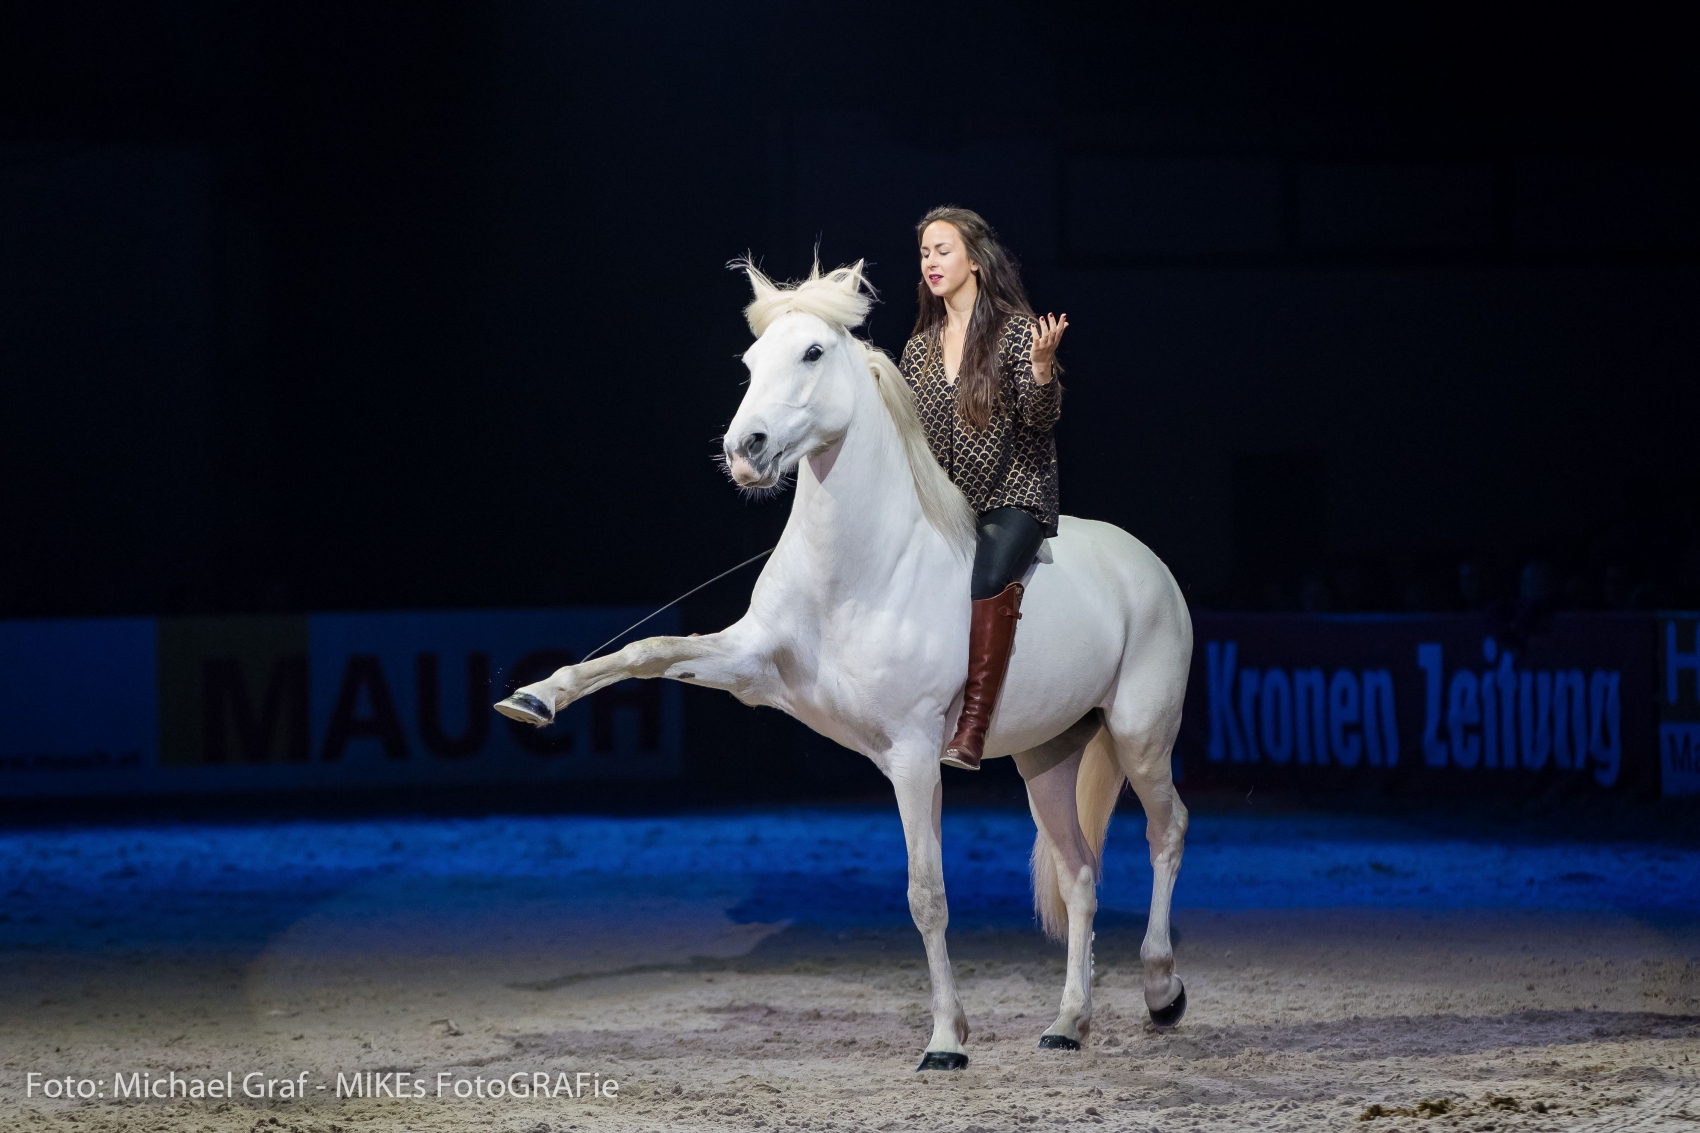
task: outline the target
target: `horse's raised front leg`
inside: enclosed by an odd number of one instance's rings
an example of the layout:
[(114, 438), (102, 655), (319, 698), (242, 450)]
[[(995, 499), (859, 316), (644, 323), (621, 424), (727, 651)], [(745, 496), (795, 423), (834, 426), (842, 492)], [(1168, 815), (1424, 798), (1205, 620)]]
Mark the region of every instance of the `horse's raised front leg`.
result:
[(901, 754), (893, 752), (884, 767), (893, 784), (904, 829), (908, 855), (908, 897), (913, 919), (923, 938), (929, 968), (934, 1028), (917, 1071), (963, 1069), (969, 1061), (963, 1047), (970, 1031), (959, 999), (944, 937), (949, 917), (943, 874), (940, 823), (943, 790), (936, 742), (932, 747), (917, 746)]
[(547, 678), (516, 690), (495, 708), (505, 716), (541, 727), (551, 723), (557, 713), (575, 701), (625, 679), (665, 677), (729, 691), (747, 703), (764, 702), (759, 690), (769, 665), (758, 635), (743, 621), (717, 634), (682, 637), (661, 636), (639, 640), (610, 655), (559, 669)]
[[(1077, 788), (1087, 743), (1101, 728), (1096, 712), (1053, 740), (1014, 757), (1027, 788), (1031, 808), (1038, 830), (1034, 858), (1035, 897), (1048, 935), (1065, 935), (1068, 949), (1065, 982), (1058, 1016), (1038, 1040), (1041, 1049), (1078, 1050), (1090, 1031), (1092, 1011), (1092, 950), (1099, 857), (1082, 825), (1077, 802)], [(1115, 789), (1119, 789), (1120, 774), (1115, 775)]]

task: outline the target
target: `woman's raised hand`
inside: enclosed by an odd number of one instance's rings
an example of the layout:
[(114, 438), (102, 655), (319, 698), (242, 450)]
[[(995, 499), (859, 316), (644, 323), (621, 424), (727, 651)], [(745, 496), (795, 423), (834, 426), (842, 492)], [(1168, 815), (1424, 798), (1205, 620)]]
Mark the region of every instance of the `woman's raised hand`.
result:
[(1042, 385), (1048, 384), (1052, 377), (1052, 366), (1057, 348), (1068, 325), (1066, 313), (1056, 317), (1048, 313), (1036, 320), (1031, 360), (1035, 381)]

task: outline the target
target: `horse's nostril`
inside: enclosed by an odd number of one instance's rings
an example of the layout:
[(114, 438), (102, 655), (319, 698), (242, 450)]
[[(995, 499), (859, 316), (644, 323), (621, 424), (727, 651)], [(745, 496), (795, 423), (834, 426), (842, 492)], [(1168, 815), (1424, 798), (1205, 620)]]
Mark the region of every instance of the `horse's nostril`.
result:
[(745, 437), (742, 447), (746, 455), (750, 457), (759, 456), (765, 448), (767, 437), (766, 433), (754, 432)]

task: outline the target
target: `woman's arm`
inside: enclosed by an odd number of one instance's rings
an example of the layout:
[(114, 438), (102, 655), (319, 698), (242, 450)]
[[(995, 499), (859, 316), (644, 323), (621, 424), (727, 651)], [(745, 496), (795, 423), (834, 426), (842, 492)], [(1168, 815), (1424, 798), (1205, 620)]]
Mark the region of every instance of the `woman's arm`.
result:
[(1068, 325), (1066, 312), (1058, 318), (1048, 314), (1038, 319), (1035, 327), (1032, 351), (1032, 361), (1035, 380), (1042, 385), (1048, 384), (1053, 378), (1053, 366), (1056, 350)]
[(1044, 361), (1046, 372), (1045, 380), (1041, 382), (1035, 372), (1035, 363), (1038, 325), (1032, 320), (1022, 317), (1013, 317), (1000, 344), (1001, 361), (1011, 375), (1015, 391), (1017, 412), (1029, 427), (1041, 431), (1052, 428), (1060, 416), (1061, 386), (1054, 379), (1050, 364), (1054, 359), (1054, 340), (1050, 354)]

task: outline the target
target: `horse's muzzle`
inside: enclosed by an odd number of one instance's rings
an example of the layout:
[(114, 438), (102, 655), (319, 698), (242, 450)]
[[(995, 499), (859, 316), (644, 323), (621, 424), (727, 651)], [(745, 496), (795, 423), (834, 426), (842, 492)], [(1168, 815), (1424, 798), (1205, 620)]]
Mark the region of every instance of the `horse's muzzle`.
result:
[(769, 444), (767, 434), (763, 432), (749, 432), (735, 446), (727, 450), (727, 467), (733, 479), (739, 486), (747, 488), (770, 486), (777, 478), (776, 473), (778, 451)]
[(762, 477), (747, 458), (740, 453), (732, 453), (728, 461), (728, 469), (735, 482), (742, 487), (752, 487), (757, 485)]

